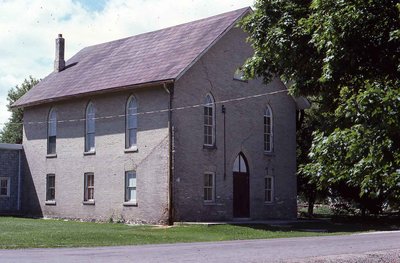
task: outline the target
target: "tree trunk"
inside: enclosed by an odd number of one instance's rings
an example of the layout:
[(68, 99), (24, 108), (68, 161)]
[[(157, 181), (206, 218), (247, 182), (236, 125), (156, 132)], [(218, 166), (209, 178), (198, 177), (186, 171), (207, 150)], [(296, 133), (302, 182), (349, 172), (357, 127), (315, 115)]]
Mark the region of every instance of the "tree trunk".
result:
[(309, 217), (313, 217), (314, 211), (314, 207), (316, 196), (315, 191), (313, 191), (309, 194), (308, 201), (308, 215)]

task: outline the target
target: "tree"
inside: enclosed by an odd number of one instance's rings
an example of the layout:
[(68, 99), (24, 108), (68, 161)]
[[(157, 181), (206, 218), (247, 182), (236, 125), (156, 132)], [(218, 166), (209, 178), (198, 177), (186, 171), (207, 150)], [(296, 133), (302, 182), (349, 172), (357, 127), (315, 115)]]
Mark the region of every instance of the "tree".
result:
[(8, 122), (4, 126), (0, 134), (0, 141), (4, 143), (22, 143), (22, 131), (23, 127), (22, 123), (23, 117), (23, 108), (16, 109), (12, 109), (11, 105), (21, 97), (29, 90), (40, 81), (29, 75), (29, 79), (25, 79), (23, 83), (19, 87), (18, 84), (15, 88), (11, 88), (8, 93), (7, 100), (8, 102), (7, 107), (10, 112), (11, 110), (11, 115)]
[(285, 81), (289, 81), (294, 84), (289, 88), (292, 94), (318, 98), (319, 111), (318, 115), (325, 121), (320, 125), (316, 125), (308, 160), (301, 165), (300, 173), (307, 176), (321, 189), (338, 185), (347, 185), (348, 189), (357, 190), (360, 198), (389, 203), (391, 199), (400, 200), (400, 114), (400, 5), (397, 0), (289, 0), (285, 1), (269, 0), (259, 0), (255, 2), (256, 11), (242, 21), (241, 25), (249, 34), (249, 40), (256, 53), (243, 65), (247, 77), (262, 76), (266, 82), (276, 75)]

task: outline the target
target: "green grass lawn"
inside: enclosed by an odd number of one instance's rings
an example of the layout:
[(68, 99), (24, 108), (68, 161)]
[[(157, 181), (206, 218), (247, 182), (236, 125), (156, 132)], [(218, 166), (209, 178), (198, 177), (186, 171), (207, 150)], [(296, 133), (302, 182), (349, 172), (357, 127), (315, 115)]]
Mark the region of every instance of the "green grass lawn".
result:
[[(110, 223), (91, 223), (71, 221), (18, 218), (10, 217), (0, 217), (0, 248), (4, 249), (25, 248), (54, 247), (77, 247), (130, 245), (187, 242), (215, 241), (230, 240), (255, 239), (309, 236), (340, 234), (351, 232), (367, 230), (367, 229), (350, 227), (342, 224), (336, 225), (326, 222), (313, 223), (307, 222), (299, 222), (291, 225), (279, 226), (257, 225), (185, 225), (170, 227), (144, 226), (131, 226), (122, 224)], [(308, 232), (313, 229), (317, 231), (325, 228), (325, 232)]]

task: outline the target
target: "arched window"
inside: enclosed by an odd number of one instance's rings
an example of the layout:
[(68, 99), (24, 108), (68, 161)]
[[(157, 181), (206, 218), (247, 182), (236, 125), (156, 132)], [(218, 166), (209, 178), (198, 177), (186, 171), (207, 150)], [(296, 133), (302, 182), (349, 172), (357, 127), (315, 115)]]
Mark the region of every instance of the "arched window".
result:
[(213, 98), (211, 94), (207, 94), (204, 105), (204, 145), (209, 146), (214, 146), (215, 144), (215, 103)]
[(264, 151), (267, 152), (272, 152), (273, 148), (273, 120), (272, 111), (269, 105), (268, 105), (265, 110), (264, 115)]
[(236, 158), (234, 162), (233, 171), (234, 172), (247, 173), (248, 171), (247, 166), (247, 162), (246, 164), (245, 158), (241, 152)]
[(137, 143), (137, 104), (136, 100), (134, 96), (131, 96), (128, 100), (126, 106), (126, 145), (126, 149), (129, 149), (134, 147)]
[(85, 144), (85, 152), (91, 152), (95, 151), (95, 108), (92, 102), (89, 102), (86, 109), (86, 125)]
[(48, 136), (47, 141), (47, 154), (56, 154), (56, 146), (57, 126), (57, 114), (55, 109), (53, 108), (51, 108), (49, 112), (48, 119), (48, 123), (47, 132)]

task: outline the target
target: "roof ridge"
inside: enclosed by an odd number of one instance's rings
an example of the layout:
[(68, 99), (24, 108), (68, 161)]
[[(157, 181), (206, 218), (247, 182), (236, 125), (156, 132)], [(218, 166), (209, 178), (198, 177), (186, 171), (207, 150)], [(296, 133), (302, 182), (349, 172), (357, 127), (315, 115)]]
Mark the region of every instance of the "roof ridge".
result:
[(109, 41), (91, 45), (87, 46), (82, 49), (81, 50), (93, 47), (111, 43), (113, 42), (126, 40), (128, 39), (137, 37), (149, 34), (151, 34), (165, 30), (186, 26), (190, 24), (198, 23), (203, 21), (210, 20), (220, 17), (226, 16), (233, 13), (237, 12), (238, 13), (243, 10), (244, 11), (239, 13), (242, 14), (249, 9), (252, 10), (250, 6), (248, 6), (242, 8), (211, 16), (191, 21), (171, 26), (154, 30), (153, 31), (145, 32), (130, 36), (117, 39)]

